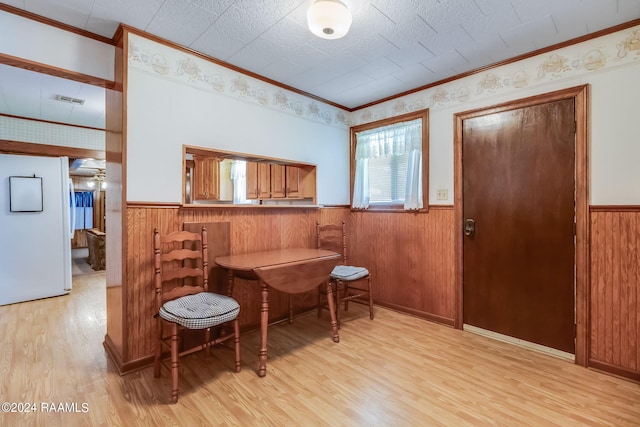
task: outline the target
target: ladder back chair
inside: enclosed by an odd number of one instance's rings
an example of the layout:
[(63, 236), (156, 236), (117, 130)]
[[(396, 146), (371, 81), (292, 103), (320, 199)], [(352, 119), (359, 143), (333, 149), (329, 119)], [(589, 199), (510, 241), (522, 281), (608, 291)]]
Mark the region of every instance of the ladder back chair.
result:
[[(181, 230), (161, 236), (158, 229), (154, 229), (153, 242), (154, 249), (155, 303), (155, 311), (157, 340), (154, 361), (154, 377), (159, 377), (162, 367), (168, 368), (172, 376), (172, 387), (171, 402), (175, 404), (178, 400), (178, 375), (179, 357), (204, 349), (208, 352), (211, 347), (233, 339), (235, 350), (235, 371), (240, 372), (240, 351), (238, 315), (240, 308), (238, 302), (229, 296), (208, 292), (208, 271), (207, 232), (204, 226), (199, 234)], [(204, 343), (193, 348), (181, 351), (180, 346), (181, 333), (187, 329), (195, 329), (204, 330)], [(212, 327), (232, 323), (231, 332), (226, 332), (226, 328), (222, 328), (217, 337), (213, 338)], [(162, 352), (165, 346), (169, 348), (169, 365)]]
[[(344, 310), (347, 311), (349, 302), (353, 302), (368, 305), (370, 319), (374, 319), (372, 288), (371, 276), (367, 268), (349, 265), (347, 257), (347, 238), (345, 220), (340, 224), (331, 224), (321, 225), (319, 220), (316, 224), (317, 246), (320, 249), (330, 250), (340, 253), (343, 261), (333, 269), (327, 286), (333, 286), (333, 293), (336, 300), (336, 318), (339, 326), (339, 319), (340, 305), (344, 302)], [(322, 295), (327, 292), (320, 291), (318, 297), (318, 317), (322, 315), (322, 310), (328, 308), (327, 304), (322, 302)]]

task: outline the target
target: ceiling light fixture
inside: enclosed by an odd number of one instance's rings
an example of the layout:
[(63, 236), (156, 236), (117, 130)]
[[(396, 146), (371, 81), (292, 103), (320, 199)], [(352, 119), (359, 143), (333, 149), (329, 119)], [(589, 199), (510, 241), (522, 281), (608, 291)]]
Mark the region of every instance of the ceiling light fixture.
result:
[(347, 6), (341, 0), (315, 0), (308, 9), (307, 14), (307, 20), (310, 31), (317, 36), (326, 39), (337, 39), (346, 35), (352, 23), (352, 16)]

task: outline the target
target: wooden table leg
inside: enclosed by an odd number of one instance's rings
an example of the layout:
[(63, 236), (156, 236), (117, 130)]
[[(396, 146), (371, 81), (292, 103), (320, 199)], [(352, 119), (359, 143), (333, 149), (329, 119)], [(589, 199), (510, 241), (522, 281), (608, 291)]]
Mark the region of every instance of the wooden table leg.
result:
[[(230, 268), (227, 272), (228, 279), (227, 296), (232, 297), (235, 281), (235, 277), (233, 272)], [(220, 336), (225, 335), (226, 333), (226, 329), (224, 323), (220, 328), (219, 330)]]
[(289, 315), (289, 322), (290, 324), (293, 323), (294, 314), (293, 305), (293, 299), (292, 294), (288, 294)]
[(262, 302), (261, 309), (261, 344), (259, 360), (258, 372), (258, 376), (262, 377), (266, 376), (267, 348), (267, 339), (268, 317), (268, 286), (262, 281), (260, 281), (261, 287)]
[(234, 277), (233, 270), (228, 270), (228, 283), (227, 296), (232, 297), (234, 286)]
[(332, 338), (334, 342), (338, 343), (340, 339), (339, 336), (337, 319), (336, 318), (336, 313), (333, 295), (332, 287), (332, 283), (326, 283), (327, 294), (328, 304), (330, 314), (332, 331)]

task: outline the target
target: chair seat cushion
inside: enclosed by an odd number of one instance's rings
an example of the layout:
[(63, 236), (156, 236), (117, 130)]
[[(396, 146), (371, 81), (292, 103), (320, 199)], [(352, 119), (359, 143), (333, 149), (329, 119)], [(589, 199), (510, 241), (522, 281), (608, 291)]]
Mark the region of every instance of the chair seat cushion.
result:
[(159, 315), (166, 320), (177, 323), (189, 329), (203, 329), (218, 325), (235, 319), (239, 313), (240, 307), (237, 301), (230, 297), (218, 294), (207, 292), (200, 292), (202, 293), (184, 296), (167, 302), (160, 308)]
[(368, 276), (369, 272), (365, 267), (361, 267), (338, 265), (333, 270), (330, 276), (331, 278), (346, 281), (350, 281), (359, 279)]

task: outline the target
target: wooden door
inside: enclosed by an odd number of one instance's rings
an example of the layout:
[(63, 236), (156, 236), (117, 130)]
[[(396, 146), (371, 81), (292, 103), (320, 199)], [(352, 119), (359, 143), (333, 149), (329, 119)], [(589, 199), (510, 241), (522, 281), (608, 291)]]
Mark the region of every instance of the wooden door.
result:
[(574, 301), (574, 274), (575, 256), (574, 233), (575, 203), (575, 126), (574, 99), (567, 99), (464, 119), (462, 127), (462, 193), (465, 234), (463, 238), (463, 320), (466, 324), (571, 353), (575, 352)]

